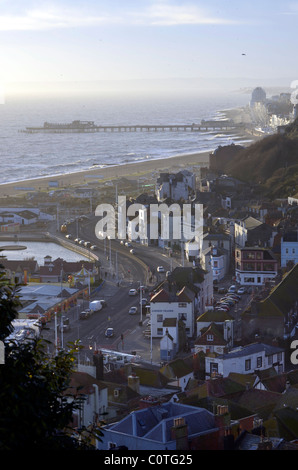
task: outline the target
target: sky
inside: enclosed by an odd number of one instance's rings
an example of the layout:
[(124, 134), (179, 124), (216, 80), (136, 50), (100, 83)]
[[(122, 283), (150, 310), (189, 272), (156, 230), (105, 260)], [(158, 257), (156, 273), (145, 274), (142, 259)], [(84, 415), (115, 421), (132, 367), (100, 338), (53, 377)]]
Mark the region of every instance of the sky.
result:
[(0, 83), (7, 87), (12, 83), (63, 83), (87, 81), (92, 82), (103, 81), (107, 84), (123, 81), (159, 81), (187, 79), (192, 80), (200, 78), (203, 82), (213, 78), (224, 82), (241, 77), (243, 86), (252, 79), (287, 82), (298, 79), (297, 54), (298, 44), (298, 1), (256, 0), (186, 0), (59, 0), (48, 1), (0, 0), (0, 52), (1, 56)]

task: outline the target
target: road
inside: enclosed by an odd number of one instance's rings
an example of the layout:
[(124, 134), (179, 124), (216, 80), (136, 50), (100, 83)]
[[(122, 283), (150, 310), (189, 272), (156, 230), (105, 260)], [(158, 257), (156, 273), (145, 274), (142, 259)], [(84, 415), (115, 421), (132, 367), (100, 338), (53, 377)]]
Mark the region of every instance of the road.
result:
[[(159, 340), (153, 340), (155, 350), (151, 352), (151, 341), (143, 337), (143, 332), (149, 320), (145, 314), (141, 315), (140, 303), (141, 299), (140, 294), (134, 297), (128, 295), (129, 289), (145, 285), (150, 288), (165, 278), (165, 273), (157, 273), (157, 266), (162, 265), (166, 271), (177, 266), (181, 265), (180, 260), (168, 257), (160, 248), (142, 246), (136, 242), (132, 243), (136, 254), (130, 254), (130, 249), (116, 240), (99, 240), (95, 234), (95, 226), (97, 219), (91, 215), (77, 226), (75, 222), (68, 226), (68, 231), (72, 236), (72, 242), (77, 236), (95, 245), (100, 249), (95, 253), (99, 256), (101, 263), (101, 275), (105, 282), (101, 290), (97, 295), (96, 299), (104, 299), (108, 303), (106, 307), (85, 320), (79, 319), (79, 313), (88, 307), (88, 301), (80, 300), (79, 304), (68, 311), (66, 315), (70, 320), (70, 330), (64, 332), (62, 336), (58, 332), (59, 344), (64, 347), (68, 343), (79, 339), (84, 347), (81, 355), (89, 357), (94, 348), (106, 348), (129, 352), (133, 350), (148, 360), (159, 361)], [(53, 319), (48, 325), (43, 335), (54, 344), (55, 336), (55, 323)], [(105, 329), (111, 326), (114, 330), (114, 338), (105, 338)], [(130, 316), (128, 312), (131, 306), (138, 306), (138, 313)]]

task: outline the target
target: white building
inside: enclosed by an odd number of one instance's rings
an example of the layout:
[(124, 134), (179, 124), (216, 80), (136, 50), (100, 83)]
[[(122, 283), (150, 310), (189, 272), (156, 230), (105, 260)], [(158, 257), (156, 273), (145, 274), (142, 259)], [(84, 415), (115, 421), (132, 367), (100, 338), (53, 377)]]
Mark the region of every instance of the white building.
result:
[(195, 175), (191, 172), (187, 170), (183, 170), (175, 174), (165, 173), (161, 173), (157, 181), (156, 188), (156, 196), (158, 201), (162, 201), (168, 198), (172, 199), (174, 201), (178, 201), (182, 200), (186, 201), (190, 199), (195, 193), (196, 184), (196, 180)]
[(251, 374), (258, 370), (265, 370), (273, 366), (278, 374), (284, 372), (285, 358), (284, 350), (277, 347), (261, 343), (255, 343), (253, 344), (242, 347), (235, 348), (228, 352), (216, 357), (205, 357), (205, 363), (206, 379), (216, 376), (228, 377), (229, 373)]
[(293, 264), (297, 264), (298, 262), (298, 231), (293, 231), (285, 234), (284, 235), (281, 240), (281, 267), (286, 267), (288, 262), (292, 262)]
[[(174, 318), (183, 323), (185, 328), (186, 336), (193, 337), (195, 330), (195, 323), (196, 317), (205, 311), (207, 306), (213, 304), (213, 286), (212, 273), (211, 275), (199, 267), (180, 267), (174, 269), (168, 278), (157, 287), (150, 299), (151, 329), (153, 337), (163, 337), (167, 329), (163, 324), (165, 319)], [(178, 345), (178, 339), (174, 337), (174, 343)]]

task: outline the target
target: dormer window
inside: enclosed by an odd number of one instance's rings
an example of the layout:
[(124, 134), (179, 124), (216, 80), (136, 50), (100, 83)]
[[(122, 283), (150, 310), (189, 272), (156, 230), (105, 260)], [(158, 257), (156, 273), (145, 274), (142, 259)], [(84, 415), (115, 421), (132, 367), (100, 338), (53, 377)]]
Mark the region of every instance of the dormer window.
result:
[(214, 340), (214, 335), (212, 334), (208, 334), (207, 337), (207, 341), (213, 342)]

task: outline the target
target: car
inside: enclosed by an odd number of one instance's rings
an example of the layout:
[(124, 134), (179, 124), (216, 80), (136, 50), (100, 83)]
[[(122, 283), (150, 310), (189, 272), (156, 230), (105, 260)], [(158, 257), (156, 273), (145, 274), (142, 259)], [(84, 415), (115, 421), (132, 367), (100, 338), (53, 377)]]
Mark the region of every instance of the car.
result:
[(76, 238), (74, 241), (76, 242), (74, 243), (79, 243), (80, 242), (80, 238)]
[(98, 247), (96, 245), (92, 245), (91, 248), (92, 251), (94, 251), (98, 250)]
[(137, 307), (134, 306), (129, 309), (129, 314), (132, 315), (136, 314), (138, 310)]
[(171, 275), (171, 271), (167, 271), (166, 274), (166, 278), (167, 278)]
[(135, 289), (130, 289), (129, 292), (129, 296), (136, 296), (137, 294), (137, 290)]
[(148, 287), (143, 285), (138, 287), (138, 291), (139, 293), (141, 289), (142, 291), (142, 293), (148, 292)]
[(72, 239), (72, 235), (71, 234), (67, 234), (65, 237), (68, 239)]
[(228, 293), (236, 293), (237, 290), (236, 285), (231, 285), (228, 290)]
[(219, 287), (218, 289), (218, 293), (221, 294), (225, 294), (227, 291), (227, 289), (223, 287)]
[(146, 306), (148, 302), (149, 301), (145, 298), (142, 298), (141, 302), (142, 304), (142, 306)]
[(84, 242), (84, 246), (88, 248), (89, 246), (90, 248), (91, 244), (89, 241), (85, 241), (87, 242)]
[(240, 287), (237, 291), (238, 294), (242, 295), (246, 293), (246, 288), (244, 287)]
[(135, 250), (133, 249), (131, 249), (130, 252), (131, 254), (135, 254)]
[(85, 241), (83, 240), (79, 240), (79, 242), (77, 242), (81, 245), (84, 245)]
[(163, 266), (158, 266), (157, 268), (157, 272), (164, 273), (165, 271), (165, 270)]
[(128, 247), (132, 247), (132, 244), (129, 242), (125, 242), (125, 246)]
[(120, 242), (121, 245), (124, 245), (124, 241), (122, 239)]
[(86, 311), (82, 311), (82, 313), (81, 311), (79, 317), (81, 320), (86, 319), (90, 316), (90, 313)]
[(114, 336), (114, 329), (110, 327), (106, 329), (105, 332), (105, 337), (110, 338)]

